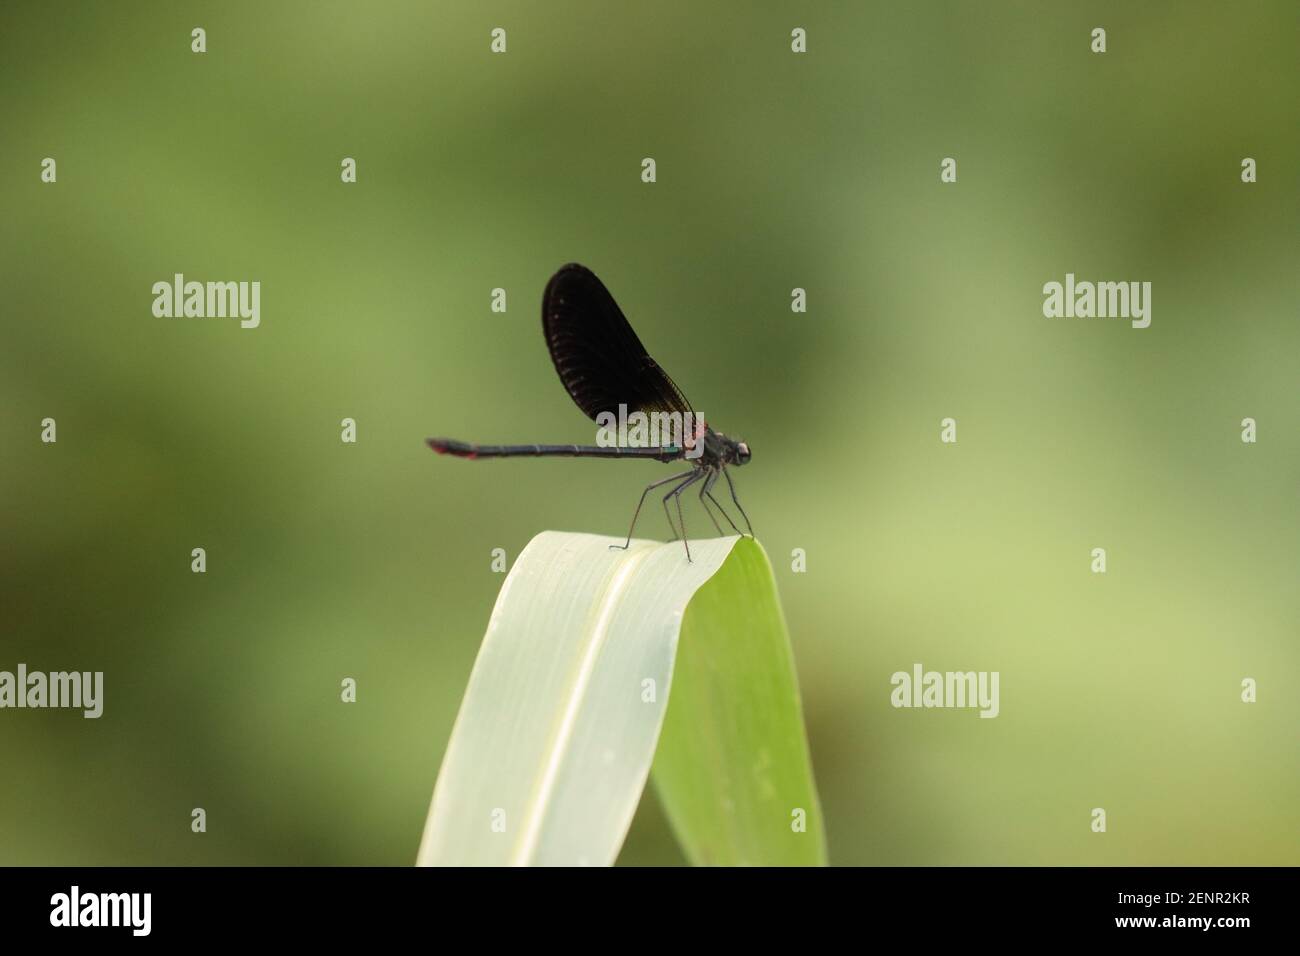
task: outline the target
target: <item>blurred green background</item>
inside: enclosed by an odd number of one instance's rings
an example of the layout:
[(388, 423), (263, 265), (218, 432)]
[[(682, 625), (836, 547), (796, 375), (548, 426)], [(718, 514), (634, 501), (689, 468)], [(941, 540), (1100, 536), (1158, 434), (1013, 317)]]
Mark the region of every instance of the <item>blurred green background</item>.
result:
[[(539, 295), (554, 268), (577, 259), (602, 276), (647, 344), (714, 424), (754, 447), (738, 486), (776, 568), (796, 653), (833, 862), (841, 864), (1297, 864), (1300, 413), (1295, 3), (807, 3), (706, 5), (673, 1), (633, 6), (592, 2), (4, 4), (0, 33), (3, 331), (1, 668), (104, 670), (105, 714), (98, 722), (67, 711), (0, 710), (0, 864), (411, 864), (439, 763), (497, 589), (490, 550), (518, 551), (543, 528), (622, 534), (642, 485), (667, 473), (657, 463), (449, 461), (422, 446), (429, 434), (483, 441), (589, 441), (595, 433), (556, 380), (539, 328)], [(1001, 671), (1001, 716), (890, 708), (888, 676), (919, 661), (929, 669)], [(178, 272), (202, 280), (261, 280), (262, 324), (153, 318), (151, 285)], [(1043, 318), (1041, 286), (1069, 272), (1088, 279), (1152, 281), (1153, 323)], [(623, 863), (681, 862), (651, 790), (626, 842)], [(939, 443), (940, 419), (957, 418), (959, 443)], [(1091, 548), (1108, 549), (1108, 574), (1089, 573)], [(489, 53), (489, 30), (507, 28), (508, 53)], [(343, 677), (358, 679), (358, 703), (338, 702)], [(1108, 53), (1089, 52), (1092, 27), (1108, 29)], [(208, 573), (190, 573), (191, 548), (207, 548)], [(808, 54), (789, 52), (793, 27), (808, 30)], [(342, 157), (357, 158), (358, 183), (340, 183)], [(1108, 810), (1108, 833), (1090, 832), (1091, 807)], [(1244, 416), (1258, 419), (1258, 444), (1239, 441)], [(357, 419), (359, 443), (339, 442), (343, 417)], [(808, 289), (808, 314), (790, 312), (793, 287)], [(938, 181), (945, 156), (958, 159), (958, 183)], [(1244, 156), (1258, 160), (1258, 184), (1239, 181)], [(507, 289), (508, 313), (489, 311), (491, 288)], [(58, 444), (38, 440), (45, 416), (58, 420)], [(1239, 701), (1242, 678), (1258, 680), (1259, 702)], [(658, 160), (658, 183), (639, 181), (644, 156)], [(190, 808), (202, 806), (209, 832), (190, 833)], [(808, 573), (790, 572), (791, 549), (807, 549)], [(207, 29), (207, 54), (189, 51), (193, 27)], [(45, 156), (57, 159), (58, 183), (39, 182)], [(657, 508), (639, 532), (668, 536)]]

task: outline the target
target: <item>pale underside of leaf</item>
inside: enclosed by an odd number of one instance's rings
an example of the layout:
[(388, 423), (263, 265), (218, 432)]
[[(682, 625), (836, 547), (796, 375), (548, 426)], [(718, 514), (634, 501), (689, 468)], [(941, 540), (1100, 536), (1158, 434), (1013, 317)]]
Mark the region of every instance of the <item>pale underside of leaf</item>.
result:
[(723, 565), (738, 538), (692, 541), (690, 563), (680, 543), (635, 541), (627, 551), (610, 549), (616, 538), (544, 531), (519, 555), (498, 597), (441, 768), (418, 857), (420, 865), (610, 865), (615, 860), (641, 796), (663, 724), (683, 614), (694, 593)]

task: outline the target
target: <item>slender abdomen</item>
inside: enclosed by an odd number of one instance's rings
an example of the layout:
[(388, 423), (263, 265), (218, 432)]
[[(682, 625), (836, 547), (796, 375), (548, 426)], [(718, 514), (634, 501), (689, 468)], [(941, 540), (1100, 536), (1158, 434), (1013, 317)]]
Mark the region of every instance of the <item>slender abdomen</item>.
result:
[(675, 447), (637, 447), (561, 445), (480, 445), (447, 438), (430, 438), (426, 442), (435, 452), (468, 459), (502, 457), (529, 457), (552, 456), (652, 459), (662, 461), (672, 461), (683, 456), (682, 450)]

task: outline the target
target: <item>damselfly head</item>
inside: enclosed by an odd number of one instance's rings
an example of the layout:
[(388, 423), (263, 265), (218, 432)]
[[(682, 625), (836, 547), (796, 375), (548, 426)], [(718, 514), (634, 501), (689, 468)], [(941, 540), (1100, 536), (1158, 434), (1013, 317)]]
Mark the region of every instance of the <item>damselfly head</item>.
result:
[(710, 432), (710, 436), (713, 440), (713, 447), (710, 449), (714, 458), (723, 465), (742, 465), (748, 463), (751, 457), (751, 452), (747, 443), (729, 437), (722, 433)]

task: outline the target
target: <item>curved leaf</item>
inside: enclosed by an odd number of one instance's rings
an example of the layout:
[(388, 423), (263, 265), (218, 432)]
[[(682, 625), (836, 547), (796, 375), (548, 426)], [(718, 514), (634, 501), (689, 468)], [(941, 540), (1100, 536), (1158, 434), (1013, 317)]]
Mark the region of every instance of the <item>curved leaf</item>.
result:
[[(735, 651), (749, 646), (742, 630), (756, 632), (772, 667), (794, 680), (771, 576), (754, 575), (754, 556), (767, 568), (761, 548), (735, 537), (692, 541), (692, 563), (687, 563), (681, 544), (637, 541), (626, 551), (609, 549), (617, 538), (544, 531), (522, 551), (499, 593), (440, 771), (418, 858), (420, 865), (609, 865), (616, 859), (660, 745), (656, 774), (677, 831), (687, 842), (688, 857), (704, 862), (731, 862), (717, 847), (736, 839), (736, 861), (801, 862), (758, 814), (781, 811), (789, 833), (788, 793), (813, 793), (796, 694), (770, 673), (747, 690), (728, 680), (719, 685), (732, 699), (738, 720), (755, 705), (775, 709), (781, 719), (745, 723), (797, 736), (797, 744), (764, 742), (721, 719), (727, 712), (721, 699), (707, 712), (697, 699), (711, 681), (690, 668), (715, 664), (711, 656), (678, 658), (679, 634)], [(670, 727), (700, 719), (712, 749), (707, 754), (677, 743), (683, 734), (677, 730), (659, 745), (667, 711)], [(735, 762), (772, 761), (760, 800), (735, 799), (736, 787), (751, 779)], [(724, 819), (727, 835), (708, 838), (700, 833), (718, 824), (722, 797), (743, 812)], [(768, 792), (772, 776), (783, 777), (793, 766), (803, 783), (792, 790), (783, 784)], [(687, 689), (681, 709), (667, 707), (675, 683)], [(820, 814), (814, 812), (815, 828), (801, 843), (820, 845)], [(730, 601), (746, 601), (753, 611), (726, 614)], [(705, 586), (723, 568), (719, 590)], [(768, 595), (744, 593), (748, 587), (768, 588)], [(710, 781), (723, 786), (710, 801)], [(801, 800), (815, 809), (815, 795)]]

